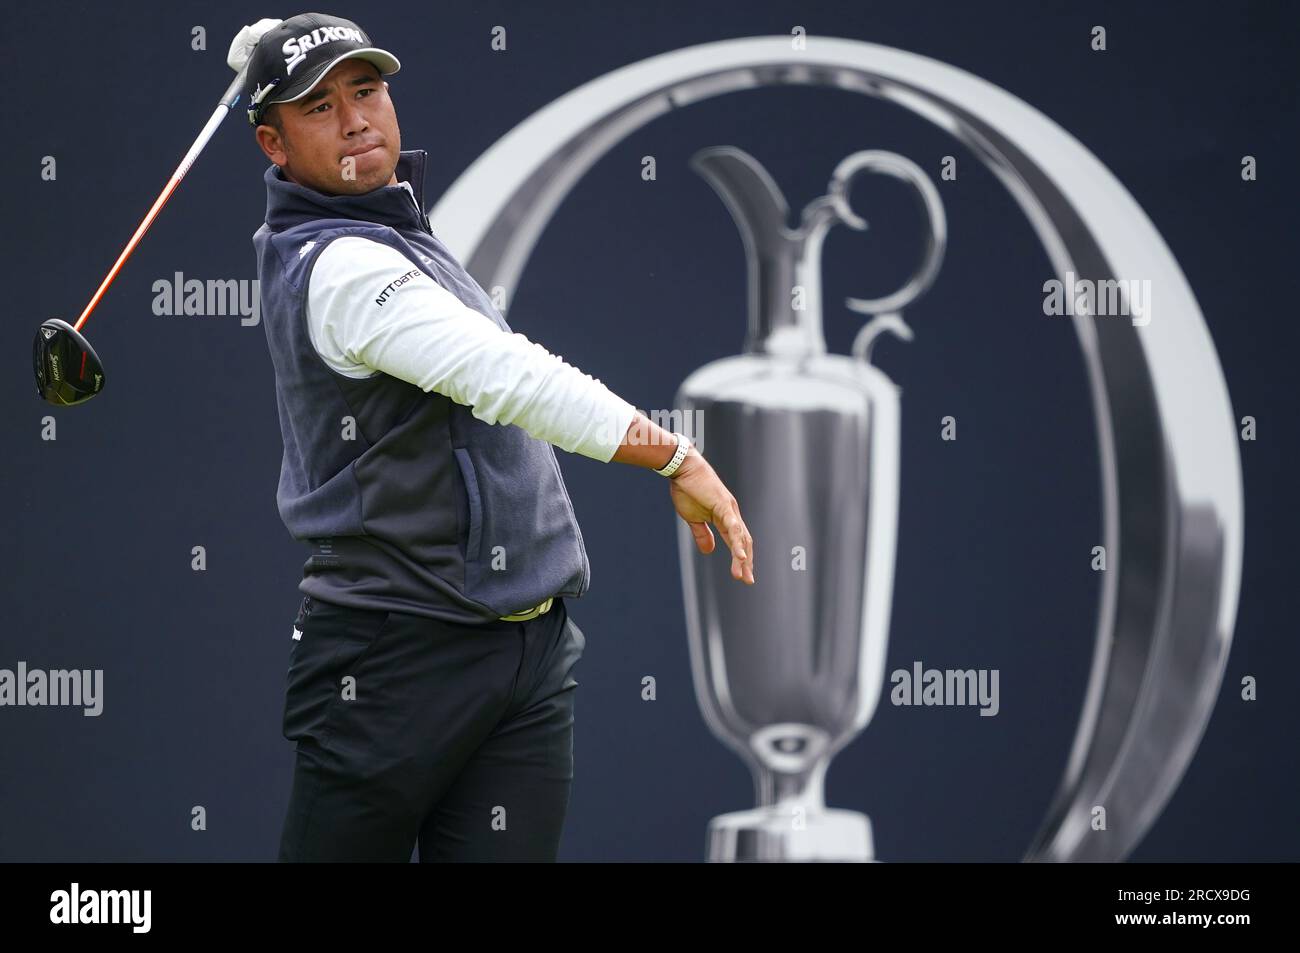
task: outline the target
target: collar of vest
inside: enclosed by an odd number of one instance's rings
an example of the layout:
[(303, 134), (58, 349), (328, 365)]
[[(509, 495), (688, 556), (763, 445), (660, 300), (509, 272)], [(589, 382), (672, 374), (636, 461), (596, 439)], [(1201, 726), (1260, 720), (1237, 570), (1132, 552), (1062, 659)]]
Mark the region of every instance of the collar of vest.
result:
[(406, 189), (399, 185), (383, 186), (360, 195), (328, 195), (287, 180), (278, 166), (272, 163), (264, 173), (267, 192), (266, 223), (275, 231), (281, 231), (306, 221), (323, 218), (348, 218), (387, 225), (420, 228), (424, 205), (424, 179), (427, 149), (400, 150), (395, 172), (399, 181), (409, 181), (419, 209), (412, 203)]

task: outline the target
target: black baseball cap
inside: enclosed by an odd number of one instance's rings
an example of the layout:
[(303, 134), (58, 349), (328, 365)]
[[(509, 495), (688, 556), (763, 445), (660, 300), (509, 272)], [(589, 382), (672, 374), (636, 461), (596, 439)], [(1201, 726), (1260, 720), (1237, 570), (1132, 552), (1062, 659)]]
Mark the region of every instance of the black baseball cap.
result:
[(374, 64), (384, 76), (400, 71), (400, 62), (392, 53), (373, 45), (368, 35), (354, 22), (338, 17), (317, 13), (304, 13), (284, 20), (260, 38), (249, 60), (244, 90), (249, 99), (248, 117), (251, 125), (259, 125), (267, 108), (273, 103), (292, 102), (309, 93), (326, 73), (342, 60), (350, 58), (364, 59)]

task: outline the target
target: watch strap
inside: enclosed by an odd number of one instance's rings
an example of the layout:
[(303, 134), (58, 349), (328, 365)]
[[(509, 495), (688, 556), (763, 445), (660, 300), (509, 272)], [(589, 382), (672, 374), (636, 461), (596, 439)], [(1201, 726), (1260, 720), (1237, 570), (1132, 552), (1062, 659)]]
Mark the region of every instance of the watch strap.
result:
[(677, 441), (677, 446), (673, 456), (665, 466), (654, 471), (659, 474), (666, 477), (671, 477), (677, 472), (688, 453), (691, 445), (688, 437), (678, 432), (672, 432)]

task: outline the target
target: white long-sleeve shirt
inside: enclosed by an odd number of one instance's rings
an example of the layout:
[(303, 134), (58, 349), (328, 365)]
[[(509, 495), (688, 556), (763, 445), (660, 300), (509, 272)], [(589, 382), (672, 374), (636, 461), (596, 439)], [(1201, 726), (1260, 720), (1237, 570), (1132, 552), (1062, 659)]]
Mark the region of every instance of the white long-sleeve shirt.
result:
[(517, 332), (507, 333), (490, 318), (469, 307), (390, 246), (361, 236), (344, 236), (329, 242), (312, 269), (307, 296), (307, 321), (312, 342), (325, 363), (347, 377), (363, 378), (382, 372), (470, 407), (472, 415), (490, 424), (512, 424), (564, 450), (609, 463), (638, 411), (596, 379)]

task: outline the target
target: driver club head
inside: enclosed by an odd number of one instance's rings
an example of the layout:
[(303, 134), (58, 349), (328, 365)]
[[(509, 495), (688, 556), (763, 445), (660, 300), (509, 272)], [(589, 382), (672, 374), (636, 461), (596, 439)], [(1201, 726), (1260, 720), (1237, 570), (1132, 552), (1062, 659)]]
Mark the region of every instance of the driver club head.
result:
[(93, 348), (83, 335), (67, 322), (57, 318), (51, 318), (42, 323), (35, 337), (33, 355), (38, 395), (51, 404), (66, 406), (82, 403), (100, 392), (104, 384), (104, 373), (102, 365)]

